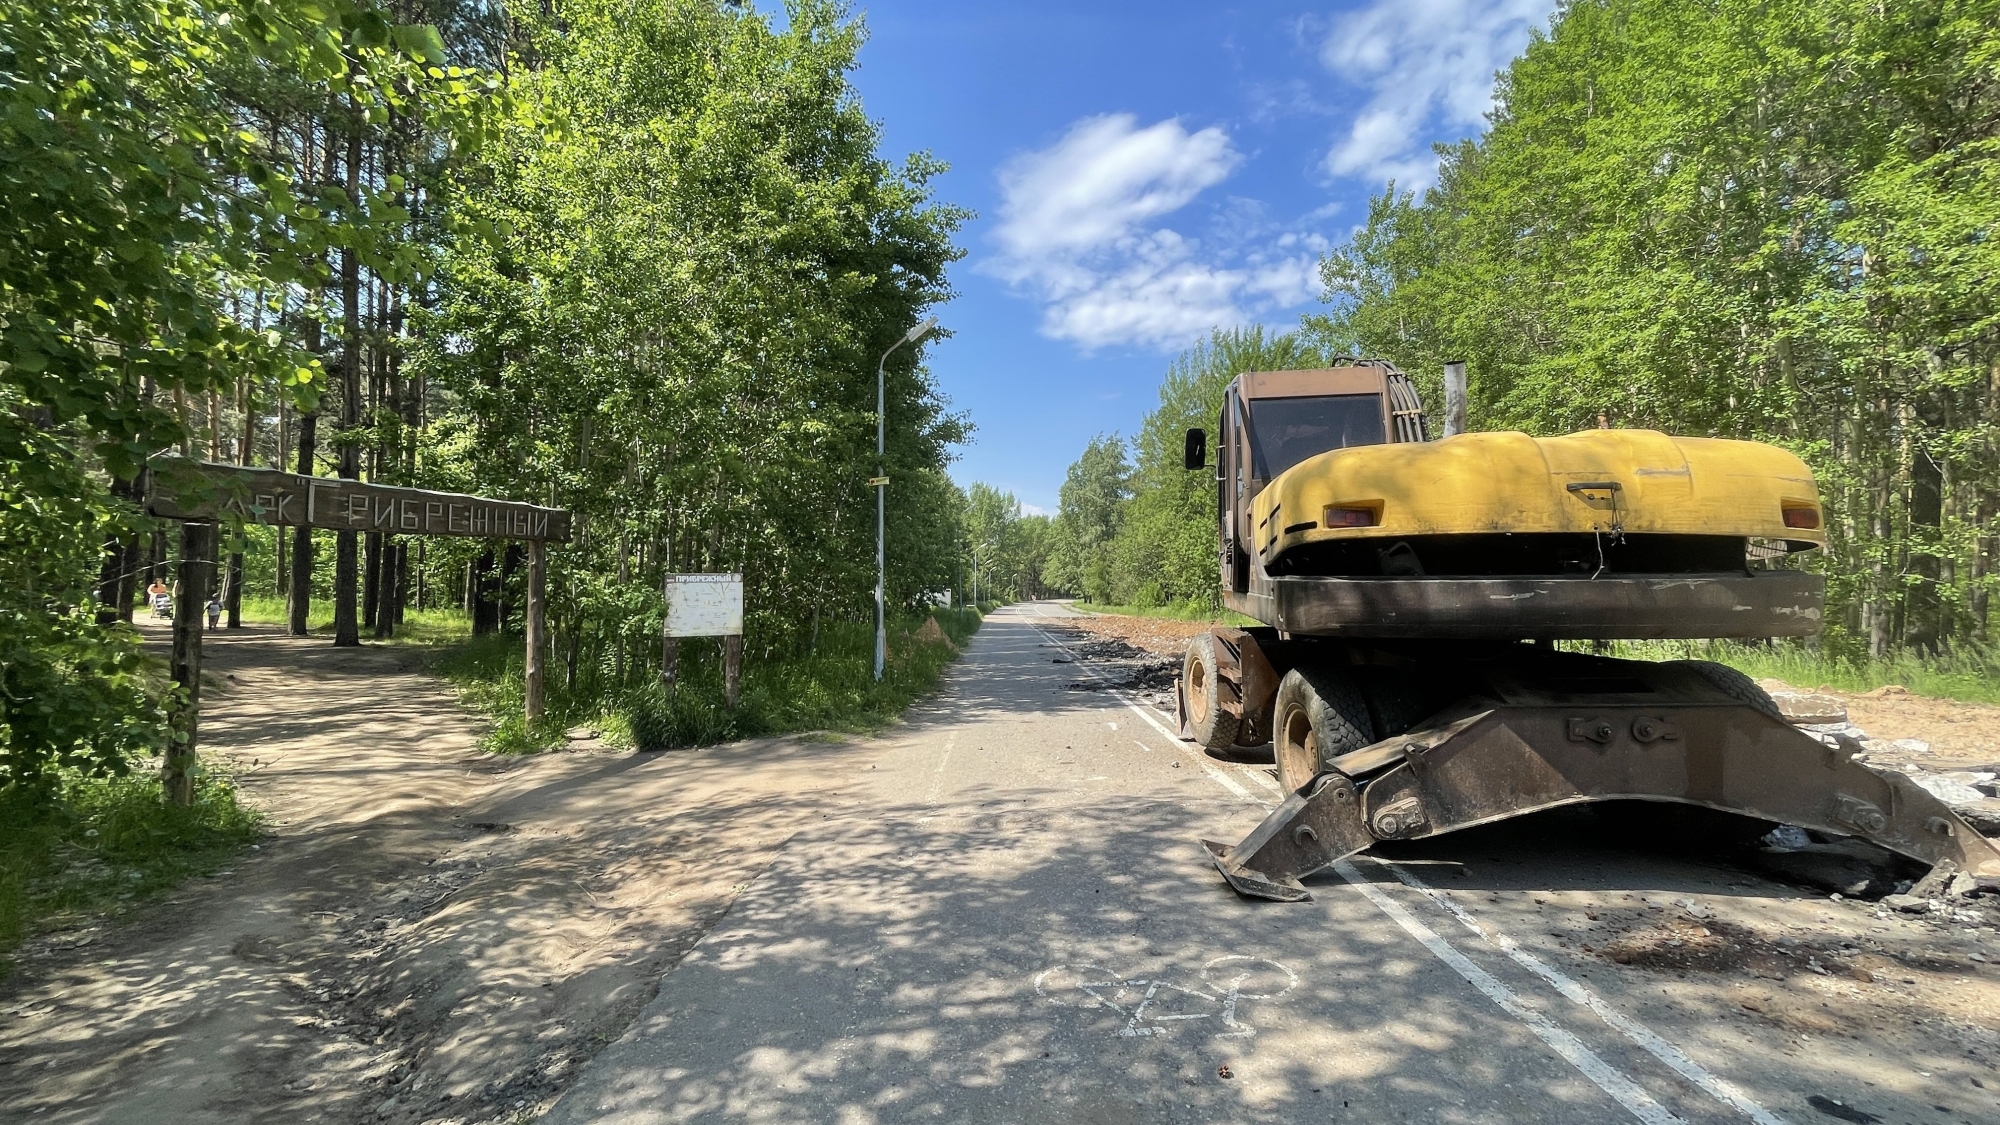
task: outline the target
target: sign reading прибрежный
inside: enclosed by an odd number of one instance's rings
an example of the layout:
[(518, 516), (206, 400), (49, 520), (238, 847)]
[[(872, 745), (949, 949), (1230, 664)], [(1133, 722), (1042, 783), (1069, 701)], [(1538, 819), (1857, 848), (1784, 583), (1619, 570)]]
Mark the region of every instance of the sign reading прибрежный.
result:
[(739, 636), (743, 631), (744, 593), (741, 573), (723, 574), (673, 574), (666, 576), (665, 589), (667, 607), (664, 634), (669, 637)]
[(186, 520), (215, 520), (233, 516), (247, 523), (400, 534), (500, 538), (568, 542), (572, 515), (564, 510), (458, 494), (168, 457), (155, 459), (150, 466), (147, 508), (156, 517)]

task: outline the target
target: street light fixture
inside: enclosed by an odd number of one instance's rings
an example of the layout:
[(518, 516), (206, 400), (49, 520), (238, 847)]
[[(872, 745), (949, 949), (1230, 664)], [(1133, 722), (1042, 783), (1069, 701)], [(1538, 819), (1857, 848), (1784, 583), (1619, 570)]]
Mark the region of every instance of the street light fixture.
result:
[(929, 317), (916, 325), (884, 352), (878, 364), (877, 457), (876, 475), (870, 482), (877, 492), (877, 580), (875, 588), (876, 627), (873, 675), (878, 683), (883, 678), (886, 653), (886, 627), (884, 593), (885, 554), (884, 543), (885, 490), (888, 480), (884, 463), (886, 403), (885, 388), (885, 369), (887, 357), (899, 347), (917, 342), (937, 327), (937, 317)]

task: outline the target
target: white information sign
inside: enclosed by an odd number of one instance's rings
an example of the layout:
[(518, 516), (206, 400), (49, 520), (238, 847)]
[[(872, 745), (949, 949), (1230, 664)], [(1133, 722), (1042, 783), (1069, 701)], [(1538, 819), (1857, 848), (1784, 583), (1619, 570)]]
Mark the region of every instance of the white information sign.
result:
[(741, 635), (743, 631), (743, 612), (744, 600), (742, 574), (679, 574), (667, 576), (665, 587), (667, 606), (665, 635), (671, 637), (692, 637)]

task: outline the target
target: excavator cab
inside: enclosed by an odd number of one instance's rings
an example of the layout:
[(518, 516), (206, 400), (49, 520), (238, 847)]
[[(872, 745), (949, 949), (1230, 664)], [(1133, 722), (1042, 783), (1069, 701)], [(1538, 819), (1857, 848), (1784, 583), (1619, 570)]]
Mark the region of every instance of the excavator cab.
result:
[[(1224, 588), (1241, 595), (1251, 590), (1252, 502), (1273, 479), (1305, 460), (1338, 449), (1426, 439), (1421, 401), (1406, 374), (1381, 361), (1353, 360), (1325, 369), (1243, 373), (1233, 380), (1225, 394), (1218, 424), (1217, 507), (1220, 526), (1220, 566)], [(1189, 471), (1206, 467), (1206, 431), (1190, 429), (1187, 436), (1184, 465)]]

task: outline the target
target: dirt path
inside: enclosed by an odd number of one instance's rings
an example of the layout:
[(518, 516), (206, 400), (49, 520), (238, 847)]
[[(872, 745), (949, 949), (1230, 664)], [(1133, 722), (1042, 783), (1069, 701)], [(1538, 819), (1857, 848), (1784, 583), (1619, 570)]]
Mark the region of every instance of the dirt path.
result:
[(436, 680), (414, 673), (414, 653), (376, 646), (344, 650), (255, 628), (210, 635), (208, 665), (228, 686), (207, 701), (203, 750), (233, 763), (249, 799), (270, 816), (272, 835), (231, 870), (185, 887), (126, 922), (63, 933), (22, 951), (20, 971), (0, 989), (0, 1119), (42, 1122), (481, 1122), (531, 1115), (567, 1082), (574, 1068), (619, 1035), (652, 994), (659, 976), (701, 937), (800, 825), (841, 805), (854, 746), (784, 739), (671, 755), (635, 756), (591, 750), (508, 760), (477, 752), (478, 725)]

